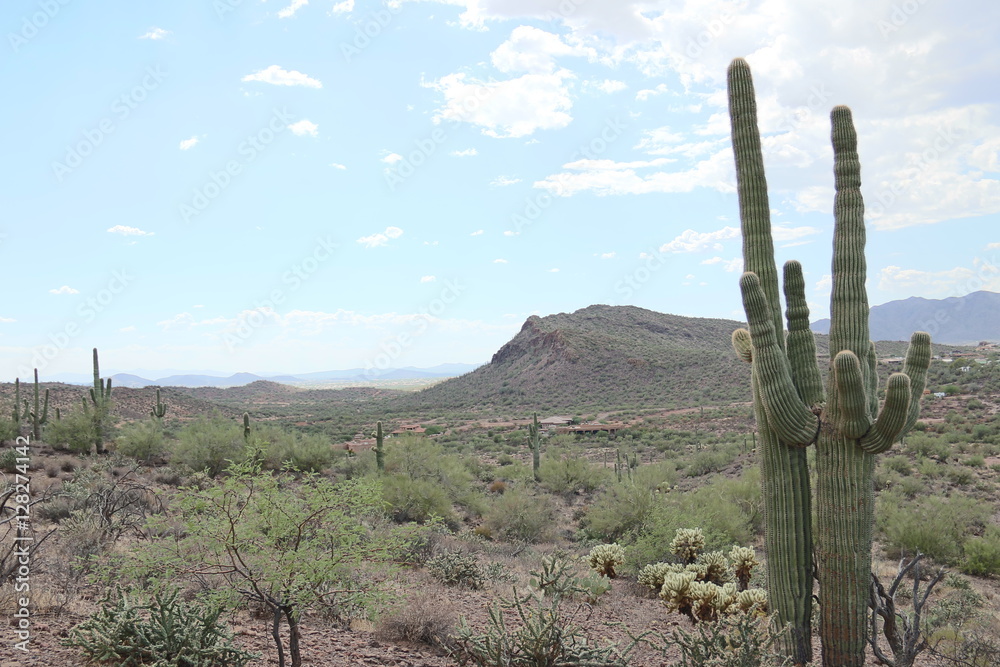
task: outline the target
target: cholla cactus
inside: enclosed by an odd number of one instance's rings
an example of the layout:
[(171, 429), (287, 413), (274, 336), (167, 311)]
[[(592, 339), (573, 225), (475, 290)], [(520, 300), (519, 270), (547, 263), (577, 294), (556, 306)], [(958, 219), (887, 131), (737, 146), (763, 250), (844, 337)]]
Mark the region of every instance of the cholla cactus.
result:
[(699, 527), (692, 529), (678, 529), (670, 546), (671, 552), (679, 556), (687, 564), (693, 563), (704, 548), (705, 544), (704, 534)]
[(755, 588), (741, 591), (736, 594), (735, 603), (735, 607), (746, 613), (758, 613), (765, 616), (768, 612), (768, 602), (766, 590)]
[(739, 591), (747, 591), (749, 583), (753, 568), (760, 564), (756, 557), (754, 550), (749, 547), (734, 546), (728, 555), (739, 584)]
[(665, 577), (669, 574), (679, 573), (684, 571), (684, 566), (678, 564), (668, 563), (656, 563), (645, 566), (639, 573), (637, 577), (637, 583), (648, 586), (655, 590), (660, 590), (664, 582)]
[(737, 593), (735, 584), (730, 583), (720, 586), (710, 582), (694, 582), (689, 589), (689, 593), (693, 601), (692, 606), (692, 617), (697, 621), (705, 622), (716, 621), (720, 616), (728, 611), (732, 604), (736, 601)]
[(701, 580), (710, 582), (720, 586), (732, 580), (733, 576), (729, 569), (729, 562), (723, 552), (719, 551), (702, 554), (699, 558), (697, 564), (704, 566), (704, 574), (698, 578)]
[(691, 595), (691, 588), (697, 579), (694, 572), (682, 572), (680, 573), (671, 573), (665, 576), (660, 592), (660, 596), (668, 610), (685, 614), (692, 618), (692, 606), (694, 601)]
[(623, 548), (616, 543), (613, 544), (599, 545), (593, 548), (589, 555), (589, 563), (591, 568), (597, 571), (600, 575), (605, 576), (611, 579), (616, 577), (615, 568), (624, 563), (625, 557), (625, 552)]

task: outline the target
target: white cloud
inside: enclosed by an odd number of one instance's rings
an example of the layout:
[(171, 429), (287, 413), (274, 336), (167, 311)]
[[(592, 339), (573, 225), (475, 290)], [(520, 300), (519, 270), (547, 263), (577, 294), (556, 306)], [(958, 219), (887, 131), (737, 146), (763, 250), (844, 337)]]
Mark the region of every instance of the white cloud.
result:
[(1000, 242), (996, 243), (991, 243), (987, 244), (986, 249), (1000, 249)]
[(726, 260), (721, 257), (716, 256), (709, 259), (704, 260), (700, 263), (704, 265), (712, 265), (719, 264), (727, 272), (738, 272), (742, 273), (743, 267), (743, 261), (742, 257), (737, 257), (730, 260)]
[(147, 32), (139, 37), (139, 39), (161, 40), (172, 34), (171, 32), (157, 27), (153, 27)]
[(470, 149), (450, 151), (450, 155), (457, 157), (467, 157), (479, 155), (477, 149), (473, 148), (468, 148)]
[(567, 126), (571, 121), (572, 99), (567, 85), (574, 77), (567, 69), (549, 73), (526, 74), (516, 79), (486, 82), (469, 77), (464, 73), (449, 74), (434, 82), (425, 85), (444, 94), (445, 105), (437, 110), (433, 118), (437, 124), (443, 121), (464, 122), (480, 127), (483, 134), (499, 138), (528, 136), (538, 130), (559, 129)]
[(401, 155), (394, 153), (389, 153), (380, 159), (381, 161), (389, 165), (393, 165), (404, 159)]
[(490, 185), (496, 187), (504, 187), (512, 185), (521, 182), (522, 179), (504, 176), (499, 176), (489, 183)]
[(436, 277), (432, 275), (425, 275), (420, 278), (420, 283), (425, 283), (432, 282), (436, 281)]
[(191, 138), (183, 140), (179, 143), (179, 150), (188, 150), (196, 146), (199, 142), (199, 138), (196, 136), (192, 136)]
[(359, 238), (356, 242), (361, 244), (366, 247), (371, 248), (387, 245), (389, 240), (398, 238), (403, 234), (403, 230), (397, 227), (389, 226), (382, 232), (377, 233)]
[(602, 259), (612, 259), (616, 257), (616, 252), (612, 251), (611, 252), (601, 253), (594, 256), (598, 256)]
[(485, 233), (483, 229), (480, 229), (470, 234), (470, 236), (480, 236), (484, 234)]
[(638, 101), (645, 101), (651, 97), (657, 96), (668, 92), (668, 87), (664, 84), (659, 84), (653, 89), (643, 89), (638, 91), (635, 99)]
[(508, 260), (500, 258), (493, 260), (493, 263), (498, 264), (507, 264)]
[(278, 12), (278, 18), (287, 18), (291, 17), (302, 7), (308, 5), (308, 0), (292, 0), (291, 4)]
[(688, 253), (719, 251), (723, 249), (722, 242), (733, 239), (738, 237), (740, 233), (738, 228), (728, 226), (712, 232), (697, 232), (692, 229), (686, 230), (674, 239), (660, 247), (659, 252)]
[(548, 270), (548, 272), (555, 273), (560, 271), (560, 269), (558, 268), (552, 268)]
[(879, 289), (889, 292), (901, 292), (909, 295), (918, 294), (924, 296), (949, 296), (966, 294), (973, 285), (977, 290), (1000, 291), (1000, 269), (991, 263), (977, 258), (972, 261), (972, 267), (960, 267), (939, 271), (928, 271), (912, 269), (904, 269), (898, 266), (888, 266), (879, 271)]
[(247, 82), (257, 81), (274, 85), (287, 86), (301, 86), (313, 88), (322, 88), (322, 83), (318, 80), (310, 77), (303, 73), (293, 70), (285, 70), (277, 65), (273, 65), (253, 74), (244, 76), (240, 81)]
[(123, 327), (118, 330), (120, 332), (127, 333), (132, 332), (138, 330), (136, 329), (138, 328), (133, 325)]
[(155, 234), (152, 232), (147, 232), (137, 228), (121, 225), (117, 225), (105, 230), (109, 233), (119, 234), (125, 236), (151, 236)]
[(295, 135), (300, 136), (309, 135), (314, 137), (318, 136), (318, 125), (306, 119), (304, 119), (287, 126)]
[(344, 1), (335, 3), (331, 10), (331, 14), (350, 13), (354, 8), (355, 4), (355, 0), (342, 0)]
[(78, 294), (79, 290), (73, 288), (67, 285), (62, 285), (64, 286), (54, 289), (50, 289), (49, 293), (58, 295), (69, 294)]
[(814, 292), (818, 295), (829, 295), (832, 290), (832, 274), (825, 274), (814, 284)]
[(628, 88), (628, 86), (624, 81), (606, 79), (598, 82), (588, 82), (588, 87), (596, 88), (598, 90), (606, 94), (610, 94), (624, 90)]
[(521, 25), (512, 31), (509, 38), (491, 54), (491, 62), (500, 72), (525, 72), (531, 74), (546, 74), (554, 72), (557, 68), (555, 60), (560, 57), (571, 56), (595, 56), (594, 50), (577, 44), (573, 45), (567, 43), (558, 35), (530, 26)]
[(513, 237), (513, 236), (517, 236), (521, 233), (516, 231), (510, 230), (505, 230), (503, 233), (504, 236)]
[(339, 170), (345, 170), (347, 169), (346, 165), (345, 165), (338, 163), (330, 163), (329, 167), (330, 166)]

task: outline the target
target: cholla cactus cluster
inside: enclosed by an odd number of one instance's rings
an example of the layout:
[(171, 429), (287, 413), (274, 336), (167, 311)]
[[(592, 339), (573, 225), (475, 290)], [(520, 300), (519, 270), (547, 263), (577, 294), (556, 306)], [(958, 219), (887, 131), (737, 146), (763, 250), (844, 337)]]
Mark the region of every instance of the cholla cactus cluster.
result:
[(609, 578), (616, 578), (615, 568), (624, 563), (625, 557), (625, 550), (619, 545), (615, 543), (611, 544), (599, 545), (593, 548), (589, 555), (589, 566), (601, 575)]
[(691, 558), (694, 562), (678, 563), (659, 563), (648, 565), (640, 571), (637, 581), (660, 591), (660, 596), (668, 610), (684, 614), (697, 622), (716, 621), (724, 614), (739, 613), (767, 613), (767, 593), (760, 589), (747, 589), (751, 573), (759, 563), (752, 548), (734, 546), (727, 557), (722, 551), (700, 554), (704, 544), (704, 537), (699, 529), (680, 529), (671, 546), (673, 552), (686, 560)]
[(671, 552), (679, 556), (686, 564), (693, 563), (704, 548), (705, 544), (705, 540), (702, 531), (698, 527), (693, 529), (678, 529), (670, 546)]

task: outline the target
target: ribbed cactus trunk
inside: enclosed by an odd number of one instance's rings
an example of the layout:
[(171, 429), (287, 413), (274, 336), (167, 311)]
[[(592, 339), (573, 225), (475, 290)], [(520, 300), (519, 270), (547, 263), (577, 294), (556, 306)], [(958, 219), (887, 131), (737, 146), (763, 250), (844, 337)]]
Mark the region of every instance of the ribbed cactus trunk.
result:
[(90, 390), (90, 394), (94, 408), (93, 418), (95, 427), (95, 449), (97, 454), (104, 454), (104, 440), (107, 428), (107, 421), (110, 415), (111, 405), (112, 383), (111, 377), (105, 380), (100, 377), (98, 350), (93, 348), (93, 386)]
[(30, 413), (32, 425), (32, 436), (37, 443), (41, 441), (42, 426), (47, 422), (49, 402), (49, 389), (45, 389), (44, 394), (44, 402), (40, 402), (40, 386), (38, 378), (38, 371), (36, 367), (34, 370), (34, 387), (33, 392), (34, 406)]
[(541, 479), (539, 470), (540, 468), (540, 426), (537, 417), (537, 413), (533, 414), (533, 422), (529, 427), (530, 444), (532, 451), (532, 455), (533, 477), (536, 482), (540, 482)]
[(375, 453), (377, 469), (379, 473), (384, 473), (385, 468), (384, 455), (384, 441), (383, 426), (381, 421), (377, 421), (376, 428), (376, 436)]
[[(885, 450), (916, 421), (930, 356), (929, 335), (914, 333), (903, 372), (889, 377), (884, 408), (879, 414), (875, 350), (869, 339), (863, 212), (855, 130), (847, 107), (835, 107), (832, 117), (836, 183), (834, 248), (830, 346), (831, 366), (824, 398), (809, 321), (801, 265), (789, 261), (783, 270), (788, 336), (783, 332), (766, 188), (751, 76), (746, 62), (737, 58), (729, 69), (730, 110), (744, 243), (745, 272), (739, 281), (750, 329), (734, 331), (733, 342), (740, 357), (751, 362), (755, 414), (761, 436), (759, 450), (762, 468), (769, 599), (780, 626), (787, 624), (790, 632), (784, 637), (785, 653), (797, 665), (811, 661), (809, 613), (813, 566), (813, 533), (820, 590), (822, 662), (827, 667), (863, 666), (867, 627), (866, 621), (874, 513), (874, 456)], [(811, 531), (809, 479), (805, 456), (806, 446), (817, 444), (817, 523)]]

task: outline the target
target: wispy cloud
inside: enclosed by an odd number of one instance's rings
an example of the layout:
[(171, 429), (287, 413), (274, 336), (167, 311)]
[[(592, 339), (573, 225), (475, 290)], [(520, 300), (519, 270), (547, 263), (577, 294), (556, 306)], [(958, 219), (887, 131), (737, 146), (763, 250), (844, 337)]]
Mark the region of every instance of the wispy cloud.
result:
[(122, 225), (117, 225), (105, 230), (109, 233), (119, 234), (125, 236), (151, 236), (155, 233), (145, 231), (138, 228)]
[(377, 233), (357, 239), (357, 243), (361, 244), (366, 247), (371, 248), (387, 245), (389, 240), (398, 238), (404, 233), (402, 229), (394, 226), (389, 226), (382, 232)]
[(79, 290), (73, 288), (67, 285), (62, 285), (64, 286), (54, 289), (50, 289), (48, 293), (59, 295), (79, 294)]
[(485, 233), (483, 229), (480, 229), (476, 231), (471, 233), (470, 236), (480, 236), (484, 234)]
[(199, 142), (199, 138), (196, 136), (192, 136), (191, 138), (180, 141), (179, 146), (179, 150), (188, 150), (196, 146)]
[(420, 283), (427, 283), (436, 281), (436, 276), (430, 275), (421, 276)]
[(172, 33), (169, 31), (157, 27), (153, 27), (147, 32), (139, 37), (139, 39), (162, 40)]
[(329, 166), (339, 170), (345, 170), (347, 169), (346, 165), (339, 163), (331, 163)]
[(493, 259), (493, 263), (498, 264), (507, 264), (509, 260), (501, 258), (499, 258), (494, 260)]
[(322, 84), (319, 80), (312, 78), (305, 74), (294, 70), (286, 70), (277, 65), (273, 65), (264, 69), (243, 77), (240, 81), (247, 82), (261, 82), (274, 85), (287, 86), (301, 86), (313, 88), (322, 88)]
[(512, 185), (520, 182), (523, 179), (504, 176), (499, 176), (490, 183), (491, 186), (498, 187), (504, 187)]
[(739, 237), (739, 229), (727, 226), (719, 230), (708, 232), (697, 232), (692, 229), (686, 230), (674, 239), (660, 247), (660, 252), (687, 253), (714, 251), (719, 251), (723, 249), (722, 241), (733, 239)]
[(293, 16), (301, 7), (308, 5), (308, 0), (292, 0), (291, 4), (278, 12), (278, 18), (288, 18)]
[(450, 155), (457, 157), (469, 157), (478, 155), (478, 152), (476, 148), (471, 148), (467, 149), (450, 151)]

